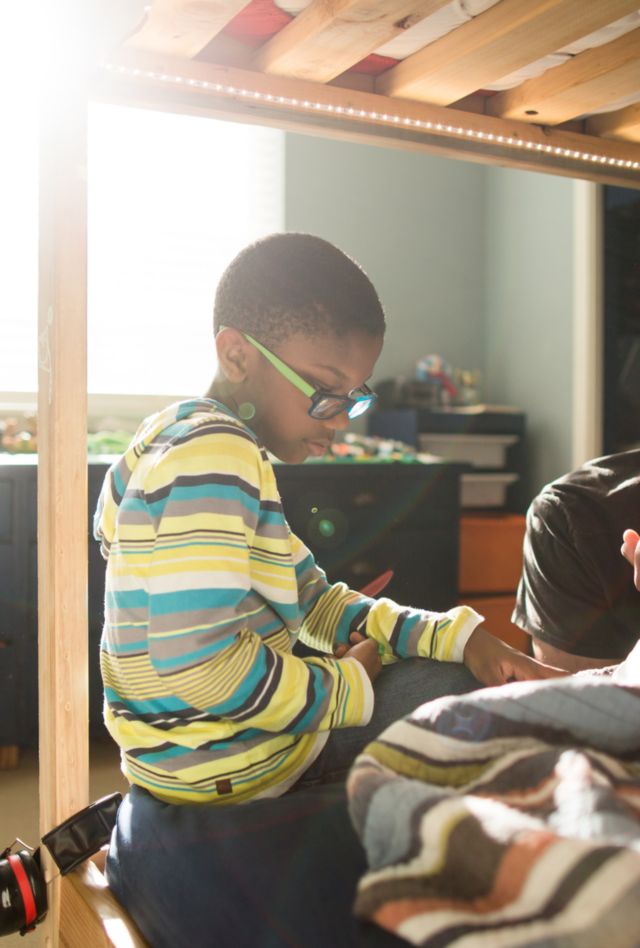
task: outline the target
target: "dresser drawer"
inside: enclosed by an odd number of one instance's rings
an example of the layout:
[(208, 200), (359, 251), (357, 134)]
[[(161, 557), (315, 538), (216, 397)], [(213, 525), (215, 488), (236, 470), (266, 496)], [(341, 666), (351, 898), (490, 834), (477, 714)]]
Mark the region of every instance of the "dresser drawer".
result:
[(478, 514), (460, 517), (460, 553), (458, 583), (460, 594), (510, 592), (516, 590), (522, 570), (522, 554), (525, 531), (525, 516), (518, 514)]
[(493, 635), (506, 643), (519, 650), (528, 653), (530, 640), (529, 636), (522, 630), (511, 623), (511, 617), (515, 603), (515, 594), (499, 596), (479, 597), (462, 597), (460, 603), (471, 607), (484, 616), (486, 629)]
[(455, 530), (440, 529), (426, 530), (405, 527), (391, 531), (367, 543), (358, 543), (335, 553), (333, 557), (318, 555), (317, 561), (325, 569), (331, 581), (344, 581), (351, 588), (358, 590), (387, 570), (393, 570), (394, 576), (381, 594), (402, 605), (432, 610), (445, 610), (455, 605), (457, 594), (456, 576), (457, 546)]

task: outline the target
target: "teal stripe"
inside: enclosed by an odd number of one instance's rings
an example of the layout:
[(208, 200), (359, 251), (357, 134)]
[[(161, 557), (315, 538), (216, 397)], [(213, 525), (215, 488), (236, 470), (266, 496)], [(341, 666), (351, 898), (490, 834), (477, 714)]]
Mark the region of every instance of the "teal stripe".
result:
[(146, 714), (156, 714), (161, 715), (179, 711), (190, 710), (190, 705), (175, 696), (164, 696), (154, 699), (135, 701), (123, 698), (112, 688), (105, 686), (105, 695), (108, 700), (119, 704), (123, 704), (130, 710), (135, 713)]
[(147, 652), (147, 639), (145, 638), (136, 642), (126, 643), (119, 642), (115, 643), (110, 643), (111, 647), (109, 653), (112, 655), (131, 653), (137, 651), (143, 653)]
[(409, 615), (403, 621), (399, 634), (394, 641), (394, 650), (399, 657), (408, 657), (408, 642), (412, 632), (419, 623), (425, 621), (424, 613), (416, 610), (411, 610)]
[(186, 756), (194, 752), (189, 748), (185, 748), (175, 745), (170, 749), (166, 749), (156, 753), (151, 753), (138, 756), (137, 760), (143, 763), (152, 764), (157, 764), (166, 761)]
[[(206, 588), (202, 589), (189, 589), (172, 592), (154, 594), (150, 601), (150, 617), (209, 610), (217, 610), (234, 607), (245, 598), (247, 594), (246, 590), (239, 588), (226, 589), (220, 588)], [(145, 604), (149, 600), (145, 592)], [(135, 599), (135, 605), (140, 604)]]
[(117, 609), (146, 608), (149, 601), (148, 591), (141, 589), (135, 590), (107, 590), (105, 598), (107, 609)]
[[(254, 519), (258, 516), (260, 509), (259, 500), (242, 489), (241, 485), (218, 484), (214, 483), (177, 486), (172, 487), (170, 497), (172, 502), (189, 503), (195, 503), (204, 499), (223, 501), (240, 501), (241, 505), (251, 514)], [(156, 517), (161, 515), (170, 496), (168, 496), (157, 501), (147, 504), (147, 509), (152, 516)]]
[(115, 489), (119, 496), (122, 496), (125, 492), (126, 488), (126, 484), (120, 473), (119, 464), (113, 466), (107, 474), (112, 474)]

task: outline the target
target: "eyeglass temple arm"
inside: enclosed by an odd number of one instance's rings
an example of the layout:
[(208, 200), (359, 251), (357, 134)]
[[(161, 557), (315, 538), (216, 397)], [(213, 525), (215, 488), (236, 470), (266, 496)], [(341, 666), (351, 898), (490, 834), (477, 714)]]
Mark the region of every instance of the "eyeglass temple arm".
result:
[(317, 390), (304, 380), (276, 355), (261, 344), (246, 332), (243, 334), (251, 344), (258, 349), (277, 370), (301, 391), (310, 398)]

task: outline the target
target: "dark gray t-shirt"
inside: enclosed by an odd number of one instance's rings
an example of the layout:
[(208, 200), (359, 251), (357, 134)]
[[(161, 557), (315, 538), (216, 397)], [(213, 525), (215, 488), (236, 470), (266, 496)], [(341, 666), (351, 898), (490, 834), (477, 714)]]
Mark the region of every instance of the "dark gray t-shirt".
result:
[(547, 485), (532, 503), (527, 514), (523, 570), (512, 621), (531, 635), (563, 651), (590, 658), (623, 659), (640, 637), (640, 593), (634, 586), (632, 569), (620, 553), (624, 528), (640, 530), (640, 449), (593, 460), (577, 470)]

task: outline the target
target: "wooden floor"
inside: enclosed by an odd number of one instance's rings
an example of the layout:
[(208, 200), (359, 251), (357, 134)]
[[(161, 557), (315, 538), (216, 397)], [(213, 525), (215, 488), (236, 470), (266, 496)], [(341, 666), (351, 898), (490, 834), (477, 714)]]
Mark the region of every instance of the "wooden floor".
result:
[[(0, 849), (6, 848), (17, 836), (33, 847), (39, 842), (38, 830), (38, 761), (36, 751), (21, 752), (18, 769), (0, 770)], [(94, 800), (105, 794), (117, 791), (126, 792), (127, 785), (119, 769), (118, 750), (110, 740), (92, 743), (90, 751), (90, 798)], [(26, 940), (17, 933), (2, 938), (2, 948), (40, 948), (44, 944), (37, 928)]]

